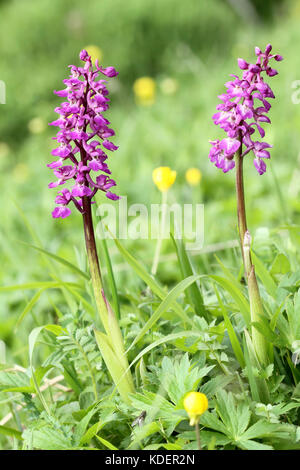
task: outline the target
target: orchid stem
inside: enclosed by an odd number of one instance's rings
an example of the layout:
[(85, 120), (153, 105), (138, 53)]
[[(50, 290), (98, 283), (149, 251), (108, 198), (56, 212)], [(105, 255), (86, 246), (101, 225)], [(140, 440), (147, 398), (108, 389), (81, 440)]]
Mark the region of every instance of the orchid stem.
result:
[[(252, 262), (250, 246), (251, 240), (250, 234), (248, 231), (247, 226), (244, 191), (243, 170), (242, 141), (240, 136), (241, 145), (236, 154), (236, 183), (237, 205), (238, 224), (241, 247), (245, 273), (247, 279), (250, 305), (250, 315), (252, 323), (261, 323), (261, 319), (264, 314), (263, 307), (255, 272), (255, 268)], [(252, 338), (253, 346), (260, 364), (263, 365), (268, 365), (268, 345), (263, 335), (257, 330), (255, 326), (252, 326)]]
[(104, 300), (103, 293), (103, 287), (98, 256), (97, 251), (94, 232), (92, 216), (91, 205), (91, 201), (86, 195), (83, 199), (83, 219), (85, 239), (87, 253), (93, 289), (96, 303), (99, 315), (102, 322), (103, 326), (107, 333), (109, 332), (108, 323), (108, 313), (106, 304)]
[[(114, 371), (113, 374), (115, 384), (118, 388), (120, 393), (124, 400), (128, 402), (128, 393), (134, 392), (134, 386), (125, 351), (124, 342), (123, 338), (117, 318), (108, 301), (105, 296), (103, 286), (100, 268), (95, 239), (90, 198), (85, 196), (83, 199), (83, 219), (86, 247), (89, 264), (92, 283), (97, 309), (103, 326), (106, 333), (110, 352), (104, 359), (109, 371)], [(116, 374), (116, 362), (120, 367), (120, 372)]]

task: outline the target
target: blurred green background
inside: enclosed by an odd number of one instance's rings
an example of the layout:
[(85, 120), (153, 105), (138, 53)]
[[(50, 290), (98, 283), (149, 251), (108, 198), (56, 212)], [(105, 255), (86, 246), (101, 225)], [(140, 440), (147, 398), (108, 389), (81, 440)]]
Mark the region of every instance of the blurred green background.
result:
[[(90, 45), (100, 48), (103, 66), (113, 65), (120, 71), (118, 78), (110, 81), (111, 103), (109, 118), (116, 133), (114, 141), (121, 148), (112, 155), (110, 165), (118, 185), (119, 194), (128, 196), (130, 203), (158, 203), (161, 195), (152, 183), (152, 170), (159, 165), (168, 166), (177, 171), (177, 179), (170, 193), (170, 200), (187, 203), (192, 201), (205, 204), (205, 246), (236, 239), (234, 172), (225, 175), (208, 161), (209, 140), (221, 135), (210, 119), (230, 73), (238, 73), (236, 57), (254, 61), (254, 47), (272, 43), (274, 50), (284, 56), (285, 61), (277, 64), (279, 75), (269, 80), (276, 96), (271, 112), (272, 125), (266, 128), (266, 140), (274, 146), (267, 173), (262, 177), (257, 174), (250, 155), (246, 164), (246, 191), (249, 225), (253, 233), (260, 227), (272, 229), (288, 221), (295, 223), (300, 221), (299, 185), (300, 167), (299, 146), (300, 106), (292, 102), (293, 82), (300, 79), (300, 2), (296, 0), (185, 0), (85, 0), (0, 0), (0, 79), (6, 83), (6, 105), (0, 105), (1, 262), (0, 283), (6, 285), (49, 279), (49, 272), (37, 253), (18, 242), (36, 243), (37, 236), (45, 249), (74, 261), (75, 256), (83, 264), (84, 252), (81, 216), (74, 212), (67, 220), (53, 220), (51, 216), (56, 191), (46, 188), (53, 177), (46, 165), (51, 159), (52, 140), (55, 130), (46, 124), (56, 116), (52, 110), (61, 100), (52, 91), (62, 88), (62, 80), (68, 75), (68, 64), (78, 64), (79, 50)], [(19, 334), (15, 336), (13, 327), (31, 293), (18, 293), (1, 295), (0, 336), (6, 342), (9, 359), (23, 364), (28, 332), (36, 323), (42, 324), (50, 312), (48, 295), (43, 296), (31, 316), (26, 319)], [(156, 90), (151, 103), (137, 102), (133, 88), (135, 81), (144, 76), (154, 79)], [(118, 284), (124, 292), (136, 283), (136, 278), (125, 268), (111, 243)], [(125, 245), (150, 267), (155, 241), (129, 241)], [(159, 274), (164, 281), (170, 284), (178, 278), (178, 266), (170, 262), (161, 264)], [(199, 187), (191, 188), (185, 180), (185, 170), (195, 166), (203, 172)], [(214, 259), (194, 257), (198, 271), (209, 270)], [(166, 241), (163, 246), (163, 255), (172, 254), (172, 245)], [(65, 269), (64, 279), (71, 279), (70, 273)], [(59, 301), (60, 293), (51, 294)]]

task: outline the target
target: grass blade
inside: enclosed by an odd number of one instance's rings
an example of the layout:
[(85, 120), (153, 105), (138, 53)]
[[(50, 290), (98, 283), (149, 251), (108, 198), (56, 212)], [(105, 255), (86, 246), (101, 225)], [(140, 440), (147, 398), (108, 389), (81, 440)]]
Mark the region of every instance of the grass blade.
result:
[[(190, 260), (187, 251), (186, 253), (185, 245), (183, 240), (176, 240), (171, 232), (171, 238), (173, 242), (176, 252), (181, 272), (182, 278), (184, 279), (195, 274)], [(208, 315), (205, 309), (203, 298), (201, 293), (200, 288), (197, 283), (193, 283), (187, 290), (187, 296), (191, 305), (194, 306), (196, 312), (199, 312), (199, 314), (207, 319)]]
[(248, 302), (241, 291), (236, 285), (236, 284), (229, 280), (216, 275), (210, 275), (209, 277), (213, 279), (225, 289), (232, 297), (239, 308), (243, 316), (248, 327), (250, 323), (250, 307)]
[(107, 280), (109, 288), (112, 298), (113, 309), (118, 319), (119, 317), (120, 319), (120, 309), (118, 293), (117, 289), (114, 275), (110, 256), (106, 240), (103, 236), (101, 239), (101, 244), (104, 255), (106, 267), (107, 269)]
[(180, 294), (197, 280), (203, 276), (199, 275), (194, 275), (185, 279), (178, 284), (172, 289), (152, 315), (133, 342), (127, 352), (146, 334), (159, 319), (171, 306), (173, 302), (177, 299)]
[(26, 243), (22, 241), (18, 241), (18, 243), (20, 243), (24, 245), (42, 253), (61, 264), (64, 265), (83, 277), (87, 280), (91, 280), (90, 279), (89, 275), (80, 269), (72, 263), (63, 258), (52, 253), (40, 247)]
[(227, 314), (226, 309), (217, 290), (215, 286), (214, 285), (215, 292), (219, 302), (224, 319), (224, 320), (226, 327), (234, 353), (242, 369), (243, 368), (245, 367), (245, 361), (242, 349), (239, 342), (235, 332), (232, 324)]
[[(145, 269), (125, 248), (118, 240), (114, 238), (117, 247), (126, 260), (132, 267), (141, 279), (148, 285), (155, 295), (156, 295), (162, 300), (164, 300), (167, 294), (164, 290), (148, 273)], [(171, 306), (174, 311), (181, 319), (187, 323), (193, 324), (192, 320), (191, 320), (176, 301), (174, 301)]]
[(268, 293), (275, 299), (276, 299), (277, 293), (277, 288), (276, 284), (261, 260), (256, 255), (252, 250), (251, 254), (255, 268), (255, 270), (258, 276), (265, 287)]
[(20, 290), (46, 289), (55, 288), (67, 287), (82, 288), (78, 284), (70, 282), (47, 281), (46, 281), (35, 281), (37, 282), (33, 282), (16, 285), (0, 287), (0, 292), (8, 292)]

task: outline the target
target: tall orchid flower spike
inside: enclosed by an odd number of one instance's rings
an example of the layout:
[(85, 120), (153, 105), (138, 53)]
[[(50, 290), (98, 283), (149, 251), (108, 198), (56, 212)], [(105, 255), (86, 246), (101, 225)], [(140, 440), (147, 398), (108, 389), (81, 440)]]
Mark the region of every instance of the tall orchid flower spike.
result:
[[(273, 69), (269, 63), (271, 59), (278, 61), (284, 60), (281, 55), (271, 54), (272, 46), (268, 44), (263, 53), (258, 47), (254, 48), (257, 59), (255, 64), (251, 64), (242, 59), (238, 59), (238, 66), (243, 71), (242, 78), (233, 74), (233, 79), (225, 84), (227, 91), (219, 97), (223, 103), (217, 106), (218, 112), (213, 115), (213, 121), (223, 129), (227, 135), (224, 139), (211, 141), (212, 147), (209, 153), (210, 160), (225, 173), (236, 167), (236, 182), (238, 225), (246, 278), (247, 278), (249, 295), (251, 322), (257, 324), (261, 323), (264, 312), (263, 306), (251, 257), (251, 237), (247, 227), (244, 190), (243, 169), (243, 162), (245, 157), (252, 152), (254, 156), (254, 165), (260, 176), (267, 170), (265, 161), (271, 157), (268, 150), (271, 146), (266, 142), (254, 139), (254, 135), (257, 130), (261, 138), (266, 134), (260, 124), (271, 122), (267, 114), (271, 107), (269, 100), (275, 98), (273, 91), (264, 80), (264, 76), (272, 77), (278, 74), (277, 70)], [(264, 336), (253, 325), (252, 330), (252, 340), (255, 352), (260, 364), (265, 365), (269, 364), (268, 345)]]
[(91, 207), (95, 195), (99, 190), (105, 193), (106, 197), (114, 201), (120, 198), (110, 189), (117, 184), (110, 177), (111, 172), (106, 162), (108, 158), (107, 151), (114, 151), (119, 148), (109, 140), (115, 133), (109, 126), (109, 121), (102, 115), (109, 107), (108, 91), (106, 87), (106, 80), (101, 79), (96, 80), (99, 74), (109, 77), (115, 77), (118, 73), (114, 67), (102, 68), (97, 61), (94, 68), (91, 57), (86, 50), (82, 50), (79, 57), (85, 64), (81, 67), (70, 66), (71, 72), (70, 77), (63, 81), (67, 88), (54, 92), (59, 96), (68, 99), (54, 110), (59, 114), (59, 118), (50, 124), (59, 128), (55, 138), (60, 145), (51, 152), (57, 159), (47, 166), (55, 171), (56, 181), (49, 184), (49, 188), (56, 188), (67, 184), (70, 186), (61, 189), (55, 199), (57, 206), (52, 213), (53, 218), (67, 218), (71, 213), (70, 205), (74, 207), (82, 214), (87, 252), (94, 294), (98, 312), (105, 332), (95, 331), (96, 339), (104, 360), (117, 388), (124, 401), (129, 402), (129, 394), (135, 391), (126, 355), (121, 332), (117, 319), (104, 293), (95, 239)]
[(101, 68), (97, 61), (94, 69), (91, 58), (85, 49), (80, 52), (80, 58), (84, 63), (83, 67), (70, 66), (71, 73), (68, 79), (62, 80), (67, 88), (55, 92), (58, 96), (68, 99), (54, 110), (60, 117), (49, 124), (59, 128), (55, 140), (60, 145), (51, 152), (57, 159), (46, 166), (53, 169), (56, 181), (50, 183), (48, 188), (58, 188), (63, 185), (69, 184), (69, 189), (60, 190), (55, 200), (57, 206), (52, 213), (53, 218), (68, 217), (71, 213), (70, 205), (74, 204), (79, 211), (83, 212), (83, 200), (92, 200), (98, 190), (103, 191), (108, 199), (116, 200), (120, 197), (110, 191), (117, 183), (110, 178), (111, 172), (107, 163), (108, 156), (107, 151), (112, 152), (119, 148), (109, 140), (115, 133), (113, 129), (109, 127), (110, 122), (104, 117), (104, 113), (108, 110), (109, 106), (108, 90), (106, 86), (106, 80), (101, 79), (96, 80), (99, 74), (109, 77), (115, 77), (118, 73), (113, 67)]
[(269, 65), (270, 60), (280, 61), (283, 60), (282, 56), (275, 54), (271, 54), (272, 47), (269, 43), (263, 53), (258, 47), (254, 48), (257, 59), (255, 64), (251, 64), (240, 58), (238, 60), (238, 66), (243, 71), (242, 78), (232, 74), (233, 79), (225, 84), (227, 91), (219, 96), (222, 103), (217, 106), (217, 111), (212, 118), (215, 124), (225, 131), (227, 135), (224, 139), (211, 141), (212, 148), (209, 153), (209, 157), (212, 162), (225, 173), (235, 167), (234, 155), (239, 149), (242, 156), (252, 152), (254, 156), (254, 166), (261, 176), (266, 170), (266, 165), (265, 161), (271, 157), (268, 149), (272, 147), (266, 142), (259, 141), (253, 136), (257, 130), (261, 138), (264, 138), (265, 132), (261, 124), (271, 122), (268, 116), (271, 106), (269, 100), (275, 98), (274, 94), (270, 87), (264, 80), (264, 76), (272, 77), (279, 73)]

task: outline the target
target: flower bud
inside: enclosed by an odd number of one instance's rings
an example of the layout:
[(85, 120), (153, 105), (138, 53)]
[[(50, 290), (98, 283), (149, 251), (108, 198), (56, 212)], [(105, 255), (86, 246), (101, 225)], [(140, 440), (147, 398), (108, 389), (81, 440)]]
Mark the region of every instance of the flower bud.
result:
[(200, 170), (197, 168), (191, 168), (187, 170), (185, 175), (186, 179), (189, 185), (193, 186), (197, 186), (200, 182), (202, 178), (202, 174)]
[(241, 70), (245, 70), (247, 69), (249, 64), (243, 59), (242, 58), (238, 58), (238, 65)]
[(167, 191), (173, 184), (175, 182), (176, 176), (176, 171), (172, 171), (169, 167), (159, 167), (155, 169), (154, 170), (152, 176), (153, 177), (153, 181), (160, 191), (163, 192)]
[(195, 425), (199, 421), (200, 417), (208, 408), (208, 401), (206, 395), (202, 393), (198, 392), (189, 392), (184, 399), (184, 407), (190, 419), (190, 426)]

